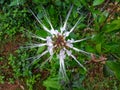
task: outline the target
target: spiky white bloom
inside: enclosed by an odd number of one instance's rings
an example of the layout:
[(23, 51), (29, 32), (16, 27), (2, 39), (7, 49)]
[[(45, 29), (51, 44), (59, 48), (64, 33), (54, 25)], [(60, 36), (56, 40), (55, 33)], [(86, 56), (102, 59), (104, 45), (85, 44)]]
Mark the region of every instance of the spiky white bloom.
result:
[(72, 5), (67, 15), (64, 23), (63, 26), (60, 27), (60, 33), (59, 31), (54, 29), (50, 21), (47, 16), (45, 16), (47, 21), (49, 24), (51, 28), (52, 29), (48, 29), (38, 18), (33, 12), (30, 8), (30, 11), (32, 14), (36, 19), (42, 27), (46, 32), (50, 33), (50, 36), (48, 36), (45, 38), (35, 35), (31, 36), (34, 38), (36, 38), (41, 40), (46, 43), (35, 44), (28, 46), (28, 47), (32, 48), (46, 46), (47, 48), (47, 50), (46, 50), (41, 54), (37, 56), (28, 58), (29, 59), (34, 59), (34, 61), (40, 58), (44, 55), (48, 53), (50, 54), (50, 57), (43, 63), (45, 64), (48, 60), (52, 58), (56, 50), (59, 51), (58, 55), (60, 67), (59, 72), (60, 70), (60, 73), (64, 78), (67, 77), (66, 72), (65, 65), (64, 61), (66, 57), (66, 55), (71, 57), (84, 69), (85, 69), (84, 67), (76, 58), (72, 53), (72, 49), (78, 52), (80, 52), (87, 55), (91, 55), (91, 53), (89, 53), (80, 49), (77, 48), (73, 46), (73, 44), (79, 42), (89, 39), (90, 38), (79, 39), (81, 40), (75, 40), (72, 38), (67, 40), (66, 36), (67, 37), (69, 36), (72, 31), (73, 33), (73, 31), (80, 22), (82, 18), (80, 17), (73, 27), (69, 30), (67, 28), (67, 22), (73, 7)]

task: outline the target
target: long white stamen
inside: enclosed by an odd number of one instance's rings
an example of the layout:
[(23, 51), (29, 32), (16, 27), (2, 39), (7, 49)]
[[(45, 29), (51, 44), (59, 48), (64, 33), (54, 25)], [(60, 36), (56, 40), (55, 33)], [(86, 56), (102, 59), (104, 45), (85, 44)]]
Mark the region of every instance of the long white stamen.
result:
[(65, 37), (69, 36), (70, 33), (73, 32), (73, 31), (80, 22), (82, 18), (83, 17), (79, 18), (77, 22), (75, 24), (70, 30), (67, 36)]
[(45, 17), (50, 26), (53, 31), (54, 29), (52, 24), (46, 15), (45, 16)]
[(67, 76), (65, 67), (64, 63), (64, 59), (60, 59), (60, 73), (62, 74), (63, 78), (66, 78)]
[(82, 18), (81, 16), (78, 20), (68, 33), (68, 35), (67, 33), (65, 37), (68, 37), (71, 32), (73, 32), (73, 31), (80, 22), (82, 22), (82, 20), (84, 20), (87, 16), (86, 14), (86, 16)]
[(47, 21), (49, 24), (52, 30), (54, 30), (54, 29), (50, 21), (47, 17), (48, 16), (45, 16), (47, 20)]
[(43, 44), (31, 44), (25, 47), (22, 48), (30, 48), (41, 47), (47, 45), (46, 43), (41, 43)]
[(83, 39), (72, 41), (71, 42), (71, 43), (75, 43), (87, 40), (87, 39), (91, 39), (89, 38), (85, 38)]
[(74, 47), (69, 47), (76, 51), (80, 52), (87, 55), (91, 55), (91, 53), (78, 49)]
[(46, 41), (46, 39), (35, 34), (34, 34), (31, 32), (27, 30), (28, 33), (26, 33), (31, 35), (31, 37), (36, 38), (41, 40)]
[(44, 11), (45, 15), (45, 17), (50, 26), (52, 30), (54, 30), (53, 26), (50, 21), (50, 19), (48, 19), (47, 13), (45, 9), (43, 8), (45, 7), (42, 7)]
[(71, 54), (73, 53), (65, 48), (67, 55), (72, 57), (84, 70), (86, 70), (84, 66), (78, 61), (74, 55)]
[(77, 60), (75, 56), (71, 54), (71, 57), (83, 68), (86, 72), (86, 68)]
[(31, 37), (35, 38), (45, 41), (46, 41), (46, 39), (42, 37), (35, 35), (34, 35)]
[(62, 48), (60, 51), (59, 57), (58, 55), (60, 63), (60, 71), (59, 71), (61, 75), (62, 73), (63, 78), (66, 79), (67, 79), (67, 76), (65, 66), (64, 62), (65, 56), (66, 58), (65, 52)]
[(36, 61), (37, 60), (47, 53), (48, 53), (48, 50), (44, 51), (42, 54), (32, 57), (26, 59), (28, 60), (32, 60)]
[(42, 23), (38, 18), (33, 12), (30, 8), (30, 11), (32, 14), (36, 19), (43, 28), (43, 29), (51, 34), (52, 34), (48, 28), (43, 24)]
[(67, 23), (68, 20), (72, 10), (73, 6), (74, 5), (72, 5), (67, 15), (65, 20), (64, 25), (61, 29), (62, 29), (61, 32), (61, 33), (66, 29)]
[(52, 55), (44, 61), (41, 65), (40, 67), (43, 67), (48, 61), (52, 59), (53, 55)]

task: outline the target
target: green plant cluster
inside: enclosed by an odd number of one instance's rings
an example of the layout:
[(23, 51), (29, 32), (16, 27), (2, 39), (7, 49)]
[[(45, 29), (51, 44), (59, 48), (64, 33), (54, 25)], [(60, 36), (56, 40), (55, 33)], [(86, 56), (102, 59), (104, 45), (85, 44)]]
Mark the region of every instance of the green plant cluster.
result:
[[(108, 2), (105, 0), (0, 0), (0, 84), (4, 84), (4, 82), (9, 82), (13, 83), (17, 80), (21, 81), (24, 86), (26, 90), (42, 90), (44, 87), (47, 90), (100, 90), (106, 88), (110, 90), (119, 90), (120, 86), (120, 48), (120, 5), (119, 0), (108, 0)], [(67, 73), (70, 80), (69, 84), (63, 81), (59, 81), (58, 74), (59, 66), (59, 62), (57, 58), (53, 56), (53, 60), (42, 67), (42, 70), (40, 67), (42, 62), (46, 59), (47, 55), (43, 57), (38, 61), (31, 65), (31, 61), (26, 59), (28, 58), (39, 54), (45, 50), (45, 47), (34, 49), (25, 49), (20, 47), (35, 41), (40, 42), (35, 39), (31, 38), (31, 32), (39, 36), (45, 37), (48, 35), (41, 27), (34, 17), (30, 12), (30, 9), (40, 18), (47, 27), (48, 25), (44, 17), (43, 7), (44, 7), (52, 23), (55, 28), (59, 29), (61, 22), (64, 22), (66, 16), (69, 9), (72, 4), (74, 6), (68, 23), (69, 27), (73, 26), (76, 21), (79, 17), (83, 15), (83, 16), (87, 15), (84, 21), (80, 23), (73, 33), (69, 34), (71, 38), (80, 39), (85, 37), (94, 36), (93, 38), (81, 43), (76, 44), (76, 47), (92, 53), (98, 55), (97, 58), (104, 54), (107, 59), (103, 65), (104, 70), (103, 71), (104, 77), (103, 75), (104, 81), (100, 82), (101, 88), (96, 89), (91, 85), (89, 81), (85, 82), (89, 77), (88, 73), (90, 68), (91, 68), (95, 65), (93, 63), (90, 67), (87, 65), (85, 63), (91, 60), (91, 57), (87, 57), (78, 52), (76, 55), (78, 60), (84, 65), (85, 65), (88, 71), (85, 71), (78, 66), (71, 58), (67, 58), (65, 62), (66, 64), (66, 68), (68, 68)], [(12, 50), (10, 52), (9, 49), (10, 47), (8, 42), (14, 43), (11, 42), (15, 40), (15, 45), (10, 45), (12, 46)], [(117, 3), (115, 7), (111, 8), (109, 6), (110, 3)], [(108, 77), (114, 77), (113, 82), (109, 82)], [(86, 82), (88, 86), (84, 87)], [(4, 52), (8, 49), (7, 53)], [(112, 11), (108, 11), (109, 8)], [(16, 49), (16, 45), (19, 47)], [(6, 48), (6, 43), (8, 45)], [(16, 37), (21, 36), (18, 38)]]

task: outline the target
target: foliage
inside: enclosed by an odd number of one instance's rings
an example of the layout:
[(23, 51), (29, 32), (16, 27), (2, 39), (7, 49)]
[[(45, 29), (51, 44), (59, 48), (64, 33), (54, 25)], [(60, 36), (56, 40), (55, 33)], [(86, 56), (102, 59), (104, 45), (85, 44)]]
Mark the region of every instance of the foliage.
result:
[(119, 68), (120, 62), (107, 62), (107, 64), (112, 70), (120, 81), (120, 76), (119, 72), (120, 66)]
[[(97, 90), (101, 89), (103, 87), (109, 89), (114, 85), (113, 89), (120, 87), (119, 83), (120, 77), (120, 49), (120, 24), (119, 26), (120, 20), (120, 7), (119, 0), (113, 0), (108, 2), (105, 0), (0, 0), (0, 57), (0, 83), (5, 83), (3, 82), (9, 81), (13, 83), (16, 79), (22, 81), (26, 84), (25, 88), (31, 90), (36, 87), (36, 83), (39, 81), (40, 86), (45, 86), (47, 90), (56, 90), (56, 89), (60, 90), (65, 89), (82, 90), (87, 89), (85, 90), (93, 89), (96, 84), (97, 80), (98, 80), (98, 84), (101, 84)], [(96, 75), (92, 83), (93, 87), (90, 86), (89, 81), (90, 77), (88, 73), (90, 69), (94, 67), (94, 63), (90, 63), (90, 68), (88, 64), (85, 63), (91, 61), (91, 57), (87, 57), (79, 53), (76, 54), (77, 58), (82, 64), (86, 66), (87, 71), (85, 71), (79, 67), (77, 65), (71, 58), (67, 58), (65, 64), (66, 62), (67, 73), (70, 79), (70, 82), (66, 83), (59, 81), (58, 71), (59, 67), (58, 60), (55, 56), (51, 62), (47, 63), (41, 68), (41, 63), (46, 60), (47, 55), (41, 58), (31, 65), (31, 60), (27, 60), (27, 58), (39, 54), (45, 50), (45, 47), (34, 49), (25, 49), (20, 47), (25, 45), (36, 41), (41, 43), (41, 41), (30, 37), (33, 33), (39, 36), (45, 37), (49, 34), (43, 31), (41, 27), (32, 15), (29, 10), (32, 9), (37, 16), (41, 19), (44, 24), (49, 27), (44, 17), (44, 13), (43, 8), (44, 7), (48, 16), (52, 23), (58, 30), (58, 26), (60, 26), (61, 21), (64, 22), (67, 13), (69, 9), (71, 4), (75, 5), (74, 6), (72, 13), (69, 20), (68, 27), (72, 27), (79, 16), (83, 16), (88, 15), (86, 19), (80, 23), (73, 33), (70, 34), (70, 37), (73, 38), (78, 39), (91, 36), (95, 36), (87, 41), (76, 44), (76, 47), (80, 48), (89, 52), (96, 54), (96, 59), (103, 55), (107, 58), (107, 61), (104, 61), (101, 67), (105, 67), (104, 68), (103, 72), (107, 72), (107, 77), (105, 77), (105, 73), (103, 74), (104, 81), (99, 81)], [(114, 77), (113, 82), (109, 82), (109, 77)], [(9, 43), (9, 41), (13, 43), (15, 39), (15, 46)], [(17, 36), (21, 36), (18, 39)], [(18, 48), (16, 50), (16, 44)], [(6, 47), (7, 43), (9, 45)], [(86, 88), (84, 83), (86, 83)], [(113, 5), (111, 9), (112, 3)]]

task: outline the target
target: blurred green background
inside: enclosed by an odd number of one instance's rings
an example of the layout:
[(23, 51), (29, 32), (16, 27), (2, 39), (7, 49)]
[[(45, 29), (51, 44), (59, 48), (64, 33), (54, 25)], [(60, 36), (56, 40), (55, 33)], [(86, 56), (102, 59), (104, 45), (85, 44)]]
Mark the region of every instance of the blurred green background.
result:
[[(120, 90), (120, 5), (119, 0), (0, 0), (0, 89), (3, 90)], [(21, 49), (20, 47), (32, 42), (42, 42), (30, 37), (32, 35), (28, 32), (31, 32), (39, 36), (45, 37), (48, 35), (41, 27), (29, 10), (30, 9), (43, 21), (46, 26), (49, 26), (44, 17), (43, 7), (44, 7), (55, 29), (59, 29), (61, 22), (64, 22), (66, 16), (69, 10), (71, 5), (73, 5), (73, 9), (68, 22), (68, 27), (72, 27), (80, 16), (88, 15), (87, 18), (78, 25), (74, 32), (70, 34), (70, 38), (79, 39), (94, 35), (94, 38), (88, 40), (84, 42), (76, 44), (75, 46), (88, 52), (99, 55), (99, 57), (88, 57), (80, 53), (76, 53), (75, 55), (80, 62), (86, 67), (87, 71), (82, 70), (76, 63), (71, 60), (71, 58), (66, 58), (65, 62), (68, 76), (70, 80), (70, 82), (66, 84), (63, 82), (58, 80), (58, 76), (59, 64), (58, 59), (55, 57), (40, 70), (40, 64), (46, 59), (47, 55), (43, 57), (37, 62), (33, 65), (29, 67), (30, 61), (26, 59), (37, 54), (39, 54), (44, 51), (45, 47), (43, 48)], [(102, 58), (107, 58), (107, 61), (102, 61)]]

